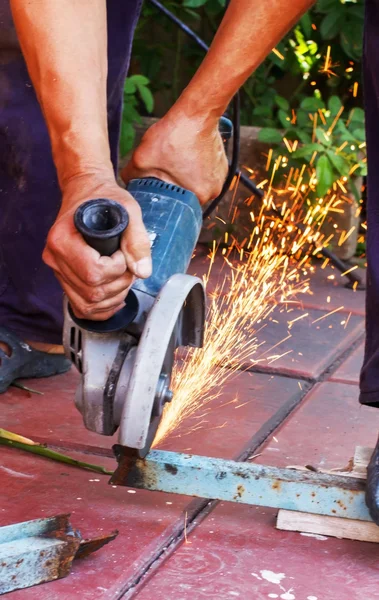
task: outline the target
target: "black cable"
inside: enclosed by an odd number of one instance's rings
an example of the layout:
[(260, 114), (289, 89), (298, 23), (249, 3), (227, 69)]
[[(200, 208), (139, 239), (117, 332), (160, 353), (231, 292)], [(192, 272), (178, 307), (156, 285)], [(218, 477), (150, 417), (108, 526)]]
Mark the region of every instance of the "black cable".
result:
[(151, 4), (152, 4), (160, 11), (169, 19), (173, 22), (183, 31), (191, 38), (206, 52), (209, 50), (209, 46), (190, 28), (182, 21), (175, 15), (157, 0), (149, 0)]
[[(218, 197), (213, 200), (203, 213), (203, 219), (207, 218), (216, 208), (228, 190), (236, 173), (238, 167), (240, 135), (240, 98), (238, 92), (234, 97), (232, 102), (233, 112), (233, 143), (232, 158), (229, 167), (228, 175), (225, 181), (221, 192)], [(159, 10), (174, 23), (193, 40), (206, 52), (209, 50), (209, 46), (189, 27), (175, 15), (157, 0), (150, 0), (150, 3)]]
[(221, 191), (217, 198), (214, 199), (203, 212), (203, 220), (205, 220), (216, 208), (226, 193), (229, 189), (234, 177), (237, 173), (239, 157), (240, 137), (240, 128), (239, 124), (240, 120), (240, 97), (238, 93), (233, 97), (233, 138), (232, 159), (229, 166), (228, 174)]

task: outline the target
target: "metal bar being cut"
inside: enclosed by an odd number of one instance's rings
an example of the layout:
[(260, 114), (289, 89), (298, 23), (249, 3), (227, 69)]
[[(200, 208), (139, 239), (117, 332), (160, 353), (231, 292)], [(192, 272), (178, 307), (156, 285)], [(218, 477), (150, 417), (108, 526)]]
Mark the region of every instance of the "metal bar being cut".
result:
[(110, 481), (111, 484), (218, 500), (324, 515), (368, 521), (372, 521), (364, 500), (365, 481), (355, 477), (325, 474), (278, 468), (207, 457), (155, 450), (150, 452), (145, 459), (141, 459), (122, 446), (115, 446), (114, 450), (119, 464)]

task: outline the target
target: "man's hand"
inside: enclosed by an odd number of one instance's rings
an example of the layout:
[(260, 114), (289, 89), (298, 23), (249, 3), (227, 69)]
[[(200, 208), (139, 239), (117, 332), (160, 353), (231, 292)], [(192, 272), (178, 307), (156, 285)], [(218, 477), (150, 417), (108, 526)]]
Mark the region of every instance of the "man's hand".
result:
[(228, 165), (221, 137), (218, 130), (218, 118), (205, 115), (201, 118), (186, 115), (178, 102), (161, 120), (148, 129), (130, 161), (121, 174), (125, 183), (134, 178), (153, 176), (192, 191), (198, 198), (201, 204), (217, 197), (221, 190), (227, 175)]
[[(49, 233), (43, 256), (44, 261), (53, 269), (69, 299), (76, 317), (94, 320), (106, 320), (124, 306), (127, 293), (136, 277), (145, 278), (151, 275), (150, 243), (142, 221), (140, 207), (128, 192), (119, 187), (112, 176), (87, 175), (71, 179), (63, 191), (62, 206), (55, 222)], [(76, 208), (85, 201), (96, 198), (106, 198), (117, 201), (125, 207), (129, 215), (129, 224), (123, 236), (120, 249), (110, 257), (101, 257), (97, 251), (88, 246), (75, 227), (73, 218)]]

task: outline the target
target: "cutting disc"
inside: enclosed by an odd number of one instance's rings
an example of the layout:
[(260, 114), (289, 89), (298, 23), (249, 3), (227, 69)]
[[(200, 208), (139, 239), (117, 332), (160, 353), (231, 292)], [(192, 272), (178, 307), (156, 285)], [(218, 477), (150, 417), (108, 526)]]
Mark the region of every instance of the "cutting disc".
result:
[(147, 454), (153, 442), (162, 414), (164, 404), (172, 399), (170, 387), (175, 350), (179, 346), (191, 345), (200, 347), (202, 343), (205, 309), (204, 288), (201, 280), (186, 274), (176, 274), (169, 279), (160, 291), (149, 313), (139, 342), (130, 376), (126, 397), (121, 417), (119, 433), (119, 444), (136, 449), (142, 458)]

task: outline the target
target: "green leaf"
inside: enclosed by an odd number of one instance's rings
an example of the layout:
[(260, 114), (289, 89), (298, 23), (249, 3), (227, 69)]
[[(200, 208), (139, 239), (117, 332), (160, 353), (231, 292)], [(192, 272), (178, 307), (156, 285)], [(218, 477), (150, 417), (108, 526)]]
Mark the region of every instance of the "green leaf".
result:
[(326, 136), (326, 133), (324, 129), (320, 128), (316, 128), (316, 136), (319, 142), (324, 146), (329, 146), (331, 145), (331, 141), (330, 137)]
[(269, 117), (272, 115), (272, 111), (270, 107), (268, 106), (259, 106), (255, 108), (254, 108), (252, 113), (254, 117), (255, 116), (260, 116)]
[(141, 74), (137, 74), (130, 77), (130, 78), (134, 84), (138, 87), (141, 86), (145, 86), (149, 84), (150, 82), (148, 78)]
[(197, 12), (187, 7), (183, 7), (184, 12), (189, 15), (193, 18), (199, 21), (201, 20), (201, 15)]
[(135, 130), (132, 124), (123, 120), (122, 122), (120, 138), (119, 147), (121, 157), (124, 157), (133, 147), (135, 136)]
[(361, 22), (355, 20), (344, 24), (343, 28), (341, 28), (340, 40), (342, 48), (349, 58), (356, 60), (360, 60), (362, 53), (363, 27)]
[(130, 78), (126, 78), (124, 85), (124, 93), (127, 94), (134, 94), (136, 91), (136, 86), (133, 81), (131, 77)]
[(324, 18), (321, 23), (320, 28), (320, 33), (323, 39), (328, 40), (332, 39), (340, 33), (343, 20), (341, 13), (338, 8), (329, 12)]
[(324, 108), (324, 104), (323, 101), (313, 96), (314, 97), (309, 97), (304, 99), (300, 104), (300, 108), (308, 112), (317, 112), (319, 108), (320, 109)]
[(286, 111), (280, 109), (278, 112), (278, 118), (283, 128), (286, 129), (290, 126), (291, 119)]
[(300, 158), (307, 157), (311, 158), (314, 152), (322, 152), (324, 151), (324, 147), (320, 144), (314, 143), (309, 143), (311, 144), (307, 144), (300, 148), (295, 151), (292, 155), (293, 158)]
[(281, 132), (276, 129), (270, 128), (262, 128), (258, 135), (258, 140), (264, 143), (277, 145), (281, 143), (282, 141), (282, 136)]
[(327, 156), (325, 155), (320, 156), (316, 164), (316, 172), (318, 181), (317, 188), (317, 192), (318, 196), (323, 197), (333, 185), (335, 179), (334, 176), (332, 166)]
[(350, 168), (349, 162), (339, 154), (337, 154), (331, 150), (327, 150), (326, 153), (335, 170), (336, 170), (339, 175), (348, 175)]
[(348, 182), (348, 186), (353, 195), (356, 202), (359, 202), (361, 196), (354, 180), (354, 178), (350, 178)]
[(357, 125), (364, 125), (365, 121), (365, 115), (364, 110), (358, 107), (355, 108), (354, 107), (350, 113), (349, 118), (349, 120), (350, 124)]
[[(15, 441), (6, 437), (0, 436), (0, 444), (5, 446), (12, 447), (23, 450), (30, 453), (39, 455), (56, 461), (99, 473), (111, 475), (114, 473), (102, 466), (84, 462), (78, 460), (50, 449), (43, 445), (38, 443), (30, 444), (31, 439), (26, 443)], [(9, 434), (12, 432), (7, 432), (5, 433)]]
[(356, 143), (356, 138), (349, 132), (344, 123), (342, 123), (337, 125), (334, 131), (334, 133), (338, 133), (340, 135), (340, 139), (341, 143), (347, 141), (347, 142)]
[(328, 108), (333, 116), (336, 116), (340, 110), (342, 106), (342, 103), (339, 97), (334, 95), (329, 98), (328, 103)]
[(186, 7), (193, 8), (197, 8), (203, 6), (205, 3), (206, 5), (207, 0), (183, 0), (183, 6)]
[(139, 93), (147, 111), (147, 112), (151, 113), (153, 111), (154, 105), (154, 98), (149, 88), (144, 85), (139, 85), (138, 88)]
[(326, 13), (324, 12), (329, 12), (330, 10), (335, 8), (337, 0), (318, 0), (316, 7), (317, 12)]
[(366, 140), (365, 129), (361, 128), (359, 128), (352, 131), (352, 134), (358, 141), (363, 142)]
[(362, 177), (366, 177), (367, 175), (367, 163), (361, 163), (361, 166), (359, 170)]
[(299, 22), (303, 30), (306, 37), (310, 38), (312, 34), (312, 20), (310, 16), (309, 12), (308, 12), (303, 15)]
[(307, 133), (307, 132), (303, 130), (297, 129), (297, 136), (300, 141), (304, 144), (308, 144), (311, 143), (311, 135)]
[(296, 122), (298, 129), (304, 130), (305, 129), (312, 130), (313, 126), (313, 125), (309, 117), (309, 113), (301, 109), (297, 111), (297, 118)]
[(281, 96), (277, 95), (275, 97), (275, 102), (279, 108), (285, 111), (289, 111), (290, 107), (290, 105), (287, 99)]

